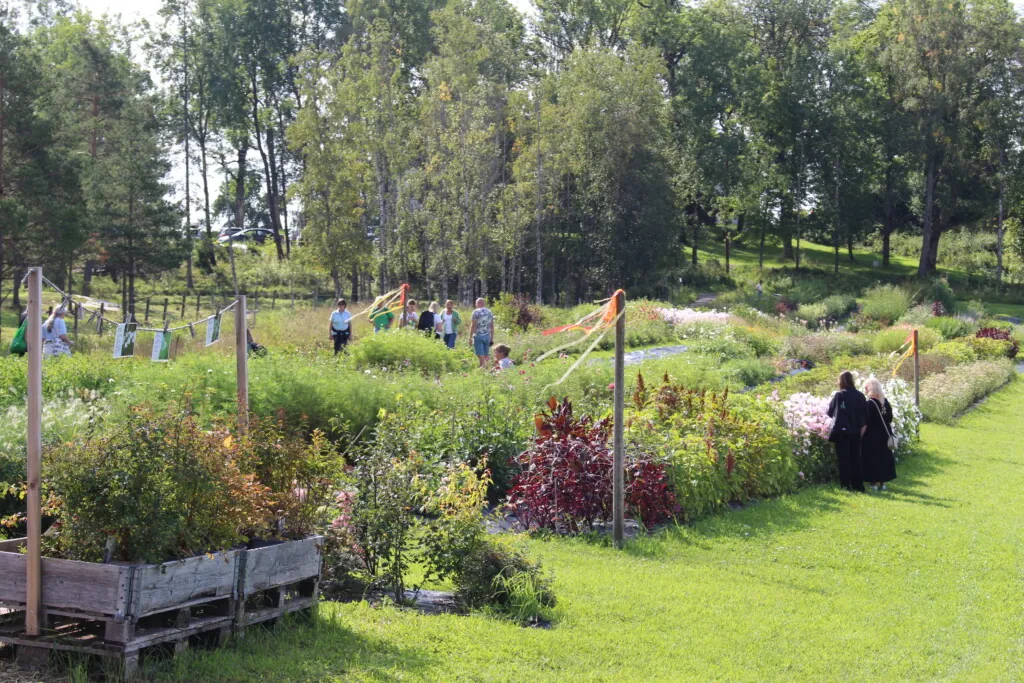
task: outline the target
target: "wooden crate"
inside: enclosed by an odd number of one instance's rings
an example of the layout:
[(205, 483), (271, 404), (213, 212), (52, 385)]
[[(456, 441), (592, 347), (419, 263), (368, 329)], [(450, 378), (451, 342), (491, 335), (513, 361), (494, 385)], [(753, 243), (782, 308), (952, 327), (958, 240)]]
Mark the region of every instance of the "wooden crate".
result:
[(234, 619), (240, 551), (234, 550), (158, 564), (103, 564), (48, 558), (42, 558), (42, 635), (35, 637), (26, 636), (23, 630), (27, 557), (18, 551), (24, 541), (9, 541), (0, 546), (0, 574), (6, 578), (0, 585), (0, 606), (11, 608), (0, 631), (0, 641), (15, 646), (19, 656), (31, 660), (45, 659), (54, 649), (123, 659), (125, 672), (130, 674), (137, 667), (139, 652), (170, 642), (176, 650), (185, 647), (193, 636), (212, 633), (218, 642), (230, 634)]
[(319, 600), (319, 581), (321, 569), (323, 536), (314, 536), (301, 540), (277, 543), (254, 549), (242, 551), (239, 561), (237, 609), (235, 623), (237, 632), (240, 636), (246, 626), (274, 620), (286, 614), (312, 608)]

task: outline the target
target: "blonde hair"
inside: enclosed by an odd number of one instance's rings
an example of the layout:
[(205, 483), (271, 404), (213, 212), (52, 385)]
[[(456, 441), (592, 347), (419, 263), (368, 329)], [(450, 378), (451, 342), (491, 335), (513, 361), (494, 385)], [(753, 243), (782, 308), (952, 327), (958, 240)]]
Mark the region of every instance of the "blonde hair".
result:
[(864, 393), (870, 398), (875, 398), (881, 401), (885, 399), (883, 385), (877, 378), (871, 377), (865, 382), (864, 389)]
[(437, 313), (439, 309), (439, 304), (435, 301), (431, 302), (428, 308), (429, 312)]

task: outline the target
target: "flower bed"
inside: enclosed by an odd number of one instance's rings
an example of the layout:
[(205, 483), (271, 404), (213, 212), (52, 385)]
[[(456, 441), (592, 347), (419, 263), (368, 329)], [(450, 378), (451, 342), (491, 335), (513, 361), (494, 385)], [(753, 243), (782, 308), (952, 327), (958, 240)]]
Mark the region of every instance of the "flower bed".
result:
[(949, 423), (979, 400), (1014, 379), (1016, 372), (1013, 363), (1008, 360), (997, 360), (993, 361), (980, 361), (966, 365), (951, 367), (944, 372), (927, 378), (920, 383), (921, 409), (927, 420), (943, 423)]

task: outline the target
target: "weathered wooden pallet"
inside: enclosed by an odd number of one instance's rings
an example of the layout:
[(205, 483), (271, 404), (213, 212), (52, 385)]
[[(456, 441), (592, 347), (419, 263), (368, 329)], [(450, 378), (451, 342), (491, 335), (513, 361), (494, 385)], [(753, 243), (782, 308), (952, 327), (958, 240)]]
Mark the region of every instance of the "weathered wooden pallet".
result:
[(324, 540), (322, 536), (314, 536), (302, 540), (273, 544), (257, 549), (242, 551), (239, 561), (237, 609), (235, 623), (237, 635), (241, 636), (247, 626), (274, 620), (290, 613), (308, 610), (317, 604), (319, 597), (319, 580), (322, 560), (321, 549)]
[(231, 634), (235, 608), (234, 599), (229, 597), (201, 604), (161, 612), (144, 617), (118, 633), (112, 633), (111, 622), (98, 619), (49, 615), (43, 633), (35, 637), (24, 634), (23, 617), (7, 624), (0, 624), (0, 641), (14, 646), (17, 659), (26, 664), (44, 664), (55, 651), (102, 657), (113, 661), (126, 678), (132, 678), (138, 670), (141, 657), (151, 654), (179, 653), (200, 642), (210, 645), (219, 645), (225, 642)]

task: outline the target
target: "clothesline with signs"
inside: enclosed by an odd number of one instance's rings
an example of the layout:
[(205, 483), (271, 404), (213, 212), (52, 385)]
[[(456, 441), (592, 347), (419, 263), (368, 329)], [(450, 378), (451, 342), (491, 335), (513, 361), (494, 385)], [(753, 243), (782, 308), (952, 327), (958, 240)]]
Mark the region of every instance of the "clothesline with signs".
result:
[[(44, 276), (42, 281), (60, 295), (62, 299), (62, 306), (66, 306), (70, 302), (93, 314), (92, 320), (98, 317), (101, 323), (106, 323), (116, 327), (125, 324), (125, 321), (112, 320), (99, 314), (99, 310), (93, 310), (88, 307), (102, 306), (105, 302), (81, 295), (72, 296), (62, 290)], [(172, 332), (187, 329), (191, 331), (194, 326), (206, 323), (212, 319), (221, 317), (225, 313), (236, 306), (237, 300), (229, 304), (215, 313), (200, 319), (171, 327), (152, 328), (139, 326), (135, 330), (150, 332)], [(27, 274), (23, 282), (28, 278)]]

